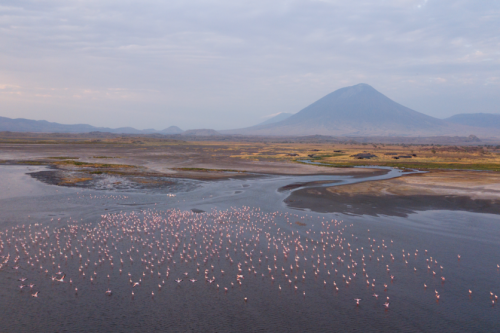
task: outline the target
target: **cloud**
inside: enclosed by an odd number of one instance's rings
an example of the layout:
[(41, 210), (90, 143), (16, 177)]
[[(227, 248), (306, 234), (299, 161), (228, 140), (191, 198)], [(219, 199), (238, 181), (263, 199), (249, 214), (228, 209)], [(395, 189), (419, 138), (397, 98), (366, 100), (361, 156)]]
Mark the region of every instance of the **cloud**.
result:
[(283, 113), (285, 112), (279, 112), (277, 113), (271, 114), (262, 116), (261, 118), (269, 118), (274, 117)]
[(274, 1), (178, 0), (165, 1), (67, 0), (5, 0), (0, 7), (0, 80), (16, 87), (10, 89), (23, 95), (0, 94), (0, 100), (7, 110), (1, 115), (45, 118), (52, 121), (87, 122), (101, 126), (163, 127), (176, 124), (183, 128), (210, 127), (219, 129), (240, 127), (266, 115), (287, 112), (294, 113), (335, 89), (361, 82), (368, 83), (397, 101), (425, 113), (443, 117), (455, 112), (467, 112), (468, 105), (482, 97), (493, 102), (482, 106), (484, 112), (499, 112), (500, 98), (498, 94), (500, 26), (500, 3), (496, 1), (460, 1), (388, 0), (375, 2), (367, 0), (341, 1), (278, 0)]

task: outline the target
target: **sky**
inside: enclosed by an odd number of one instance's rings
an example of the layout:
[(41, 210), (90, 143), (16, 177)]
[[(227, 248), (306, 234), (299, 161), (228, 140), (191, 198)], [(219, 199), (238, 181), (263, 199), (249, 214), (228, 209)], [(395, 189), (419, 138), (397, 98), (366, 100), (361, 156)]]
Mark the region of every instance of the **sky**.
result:
[(52, 121), (66, 124), (85, 123), (95, 126), (149, 128), (161, 129), (175, 125), (185, 130), (198, 128), (231, 129), (255, 125), (280, 112), (295, 113), (334, 90), (359, 83), (367, 83), (393, 100), (418, 111), (441, 119), (459, 113), (500, 113), (500, 1), (496, 0), (292, 0), (162, 0), (1, 0), (0, 8), (0, 116)]

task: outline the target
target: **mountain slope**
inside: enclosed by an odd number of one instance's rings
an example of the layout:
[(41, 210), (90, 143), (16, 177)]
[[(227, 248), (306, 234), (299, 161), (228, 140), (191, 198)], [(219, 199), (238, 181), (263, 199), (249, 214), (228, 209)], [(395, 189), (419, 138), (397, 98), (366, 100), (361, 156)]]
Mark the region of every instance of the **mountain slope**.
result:
[(283, 112), (261, 123), (256, 125), (257, 126), (267, 125), (279, 122), (284, 120), (288, 118), (294, 114), (290, 113), (283, 113)]
[(486, 128), (491, 128), (500, 129), (500, 114), (474, 113), (476, 114), (461, 114), (455, 115), (445, 119), (445, 121), (452, 123), (463, 125), (479, 127)]
[(353, 86), (339, 89), (325, 96), (297, 113), (282, 121), (271, 124), (254, 126), (246, 129), (227, 131), (237, 134), (282, 135), (310, 135), (319, 134), (323, 135), (376, 136), (397, 136), (440, 135), (449, 134), (458, 130), (456, 126), (439, 119), (417, 112), (393, 101), (367, 84), (360, 84)]

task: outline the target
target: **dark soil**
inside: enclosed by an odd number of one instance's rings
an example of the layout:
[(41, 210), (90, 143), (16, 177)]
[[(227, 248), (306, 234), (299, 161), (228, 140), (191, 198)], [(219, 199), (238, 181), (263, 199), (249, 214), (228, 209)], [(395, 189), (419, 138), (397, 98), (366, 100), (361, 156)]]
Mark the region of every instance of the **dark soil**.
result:
[(500, 201), (496, 200), (475, 199), (465, 196), (416, 195), (401, 196), (391, 195), (376, 196), (374, 195), (342, 195), (328, 192), (326, 188), (317, 187), (315, 188), (301, 189), (293, 192), (284, 202), (290, 207), (301, 209), (309, 209), (316, 212), (327, 213), (338, 213), (354, 215), (367, 215), (376, 216), (381, 215), (405, 217), (412, 213), (419, 211), (436, 210), (444, 210), (465, 211), (481, 213), (500, 214)]

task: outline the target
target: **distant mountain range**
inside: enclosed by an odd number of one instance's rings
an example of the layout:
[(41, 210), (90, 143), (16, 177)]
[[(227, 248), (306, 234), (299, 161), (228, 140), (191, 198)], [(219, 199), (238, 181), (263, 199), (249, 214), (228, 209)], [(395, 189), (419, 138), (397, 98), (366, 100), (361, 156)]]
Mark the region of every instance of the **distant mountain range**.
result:
[(129, 127), (113, 128), (96, 127), (84, 124), (66, 125), (44, 121), (38, 121), (19, 118), (15, 119), (0, 117), (0, 131), (24, 132), (61, 133), (77, 133), (102, 132), (130, 134), (164, 134), (168, 135), (179, 134), (186, 136), (218, 136), (227, 134), (236, 135), (289, 136), (307, 136), (314, 135), (360, 137), (418, 137), (451, 136), (467, 137), (472, 134), (484, 137), (495, 137), (500, 138), (500, 115), (479, 113), (475, 114), (464, 114), (456, 115), (446, 119), (438, 119), (413, 110), (397, 103), (376, 90), (368, 84), (359, 84), (339, 89), (318, 100), (295, 114), (287, 113), (281, 113), (257, 125), (240, 129), (217, 131), (210, 129), (200, 129), (184, 131), (174, 125), (159, 131), (152, 129), (139, 130)]
[(0, 117), (0, 131), (23, 132), (63, 133), (82, 133), (97, 132), (95, 131), (122, 134), (151, 134), (155, 133), (164, 134), (180, 134), (184, 131), (176, 126), (171, 126), (160, 131), (153, 129), (140, 130), (130, 127), (124, 127), (115, 129), (103, 127), (95, 127), (90, 125), (84, 124), (67, 125), (42, 120), (38, 121), (20, 118), (14, 119), (4, 117)]
[(500, 114), (474, 113), (476, 114), (461, 114), (455, 115), (445, 119), (448, 122), (463, 125), (479, 127), (486, 128), (491, 128), (500, 129)]
[(454, 122), (435, 118), (413, 110), (393, 101), (367, 84), (359, 84), (354, 86), (342, 88), (329, 94), (298, 112), (282, 120), (269, 123), (262, 123), (258, 125), (246, 128), (219, 132), (227, 134), (256, 135), (283, 135), (294, 136), (315, 135), (348, 136), (429, 136), (443, 135), (466, 136), (473, 134), (487, 135), (500, 137), (500, 126), (491, 128), (487, 131), (471, 124)]
[(219, 136), (222, 134), (212, 129), (191, 129), (193, 130), (188, 130), (182, 133), (183, 136), (204, 136), (202, 137), (211, 136)]

